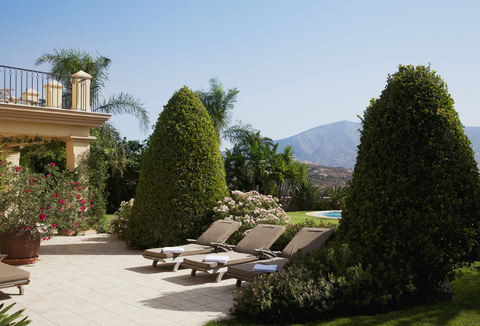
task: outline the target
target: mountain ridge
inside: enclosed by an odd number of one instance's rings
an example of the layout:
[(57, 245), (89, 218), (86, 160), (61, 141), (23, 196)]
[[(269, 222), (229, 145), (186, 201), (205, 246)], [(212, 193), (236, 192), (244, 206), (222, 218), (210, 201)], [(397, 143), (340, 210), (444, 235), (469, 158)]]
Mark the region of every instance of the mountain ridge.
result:
[[(282, 152), (284, 147), (290, 145), (294, 150), (294, 155), (298, 161), (306, 161), (319, 165), (329, 167), (343, 167), (349, 169), (353, 169), (356, 161), (357, 147), (360, 142), (360, 133), (361, 123), (344, 120), (315, 127), (307, 130), (296, 135), (274, 141), (279, 144), (277, 152)], [(465, 133), (470, 140), (474, 151), (477, 164), (480, 162), (480, 127), (464, 127)]]

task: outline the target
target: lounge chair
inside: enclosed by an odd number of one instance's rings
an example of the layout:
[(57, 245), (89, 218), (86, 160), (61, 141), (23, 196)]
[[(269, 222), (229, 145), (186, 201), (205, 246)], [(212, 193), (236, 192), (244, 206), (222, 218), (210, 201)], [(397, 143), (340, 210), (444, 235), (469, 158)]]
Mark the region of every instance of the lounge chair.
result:
[(334, 234), (334, 229), (317, 228), (303, 227), (281, 252), (269, 252), (263, 251), (262, 254), (273, 258), (266, 260), (261, 260), (257, 262), (253, 262), (229, 266), (227, 270), (227, 276), (237, 278), (236, 286), (240, 288), (242, 280), (251, 282), (256, 277), (264, 273), (271, 273), (279, 270), (301, 249), (303, 253), (310, 252), (323, 246)]
[(24, 294), (23, 285), (29, 284), (30, 280), (30, 273), (22, 269), (12, 266), (0, 262), (0, 288), (14, 287), (14, 286), (18, 287), (20, 296)]
[(153, 260), (152, 266), (156, 267), (159, 262), (170, 264), (174, 264), (173, 271), (177, 271), (185, 256), (211, 253), (215, 251), (217, 245), (222, 244), (237, 230), (240, 228), (242, 222), (226, 220), (216, 220), (197, 240), (187, 239), (188, 242), (194, 242), (183, 246), (148, 249), (144, 251), (143, 257)]
[(235, 246), (229, 251), (204, 255), (196, 255), (183, 259), (182, 267), (192, 268), (191, 276), (195, 276), (197, 271), (204, 271), (210, 274), (218, 274), (215, 282), (219, 283), (227, 270), (228, 266), (258, 260), (262, 250), (268, 250), (272, 244), (276, 241), (285, 230), (285, 227), (280, 225), (274, 225), (258, 224)]

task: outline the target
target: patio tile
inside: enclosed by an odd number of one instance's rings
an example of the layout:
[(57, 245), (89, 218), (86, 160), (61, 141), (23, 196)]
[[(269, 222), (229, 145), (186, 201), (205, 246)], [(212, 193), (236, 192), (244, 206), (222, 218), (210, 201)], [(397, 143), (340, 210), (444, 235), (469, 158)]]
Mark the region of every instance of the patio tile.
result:
[(17, 288), (9, 288), (0, 290), (0, 303), (7, 305), (13, 302), (17, 302), (13, 310), (27, 309), (23, 314), (28, 316), (36, 326), (51, 325), (202, 325), (209, 321), (228, 316), (228, 311), (233, 302), (231, 292), (235, 290), (235, 280), (229, 279), (215, 284), (215, 276), (203, 273), (191, 278), (189, 269), (181, 269), (176, 272), (171, 272), (171, 266), (160, 266), (153, 268), (150, 261), (143, 258), (140, 250), (128, 250), (122, 242), (114, 239), (107, 235), (94, 235), (79, 237), (56, 237), (42, 244), (40, 251), (40, 258), (37, 263), (21, 267), (31, 272), (31, 283), (25, 287), (25, 295), (19, 296)]

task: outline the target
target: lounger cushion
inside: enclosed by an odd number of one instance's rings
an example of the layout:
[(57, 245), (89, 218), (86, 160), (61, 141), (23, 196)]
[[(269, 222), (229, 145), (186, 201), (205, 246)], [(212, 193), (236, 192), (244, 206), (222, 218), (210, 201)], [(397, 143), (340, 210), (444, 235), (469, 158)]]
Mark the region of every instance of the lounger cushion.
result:
[(27, 280), (31, 277), (29, 272), (24, 270), (17, 267), (11, 266), (4, 263), (0, 263), (0, 284), (10, 282), (14, 282), (18, 281)]
[(259, 255), (254, 249), (268, 249), (278, 238), (285, 231), (285, 227), (280, 225), (273, 225), (259, 224), (252, 229), (235, 247), (234, 251), (238, 252)]
[(196, 241), (197, 244), (206, 245), (210, 245), (212, 242), (221, 243), (225, 242), (231, 234), (235, 232), (241, 225), (241, 222), (228, 220), (218, 220), (213, 223), (211, 227), (206, 230)]
[(322, 228), (316, 228), (304, 227), (294, 237), (281, 252), (280, 257), (290, 258), (301, 249), (303, 253), (310, 252), (314, 249), (322, 247), (330, 238), (334, 233), (334, 229)]
[(252, 262), (231, 266), (229, 266), (227, 272), (232, 276), (247, 280), (253, 280), (257, 276), (263, 274), (263, 272), (256, 272), (252, 271), (254, 266), (257, 264), (272, 265), (277, 265), (277, 271), (283, 268), (283, 267), (290, 259), (280, 257), (276, 257), (268, 260), (263, 260)]
[(167, 258), (172, 258), (176, 257), (193, 255), (202, 254), (207, 254), (212, 252), (216, 249), (214, 247), (206, 245), (201, 245), (195, 243), (191, 244), (188, 244), (181, 246), (184, 250), (182, 253), (176, 253), (170, 252), (164, 253), (162, 248), (158, 248), (148, 249), (144, 251), (144, 256), (149, 257), (162, 259)]
[[(219, 267), (232, 265), (247, 262), (256, 261), (258, 258), (258, 256), (253, 254), (248, 254), (231, 251), (229, 252), (224, 252), (217, 254), (222, 256), (228, 256), (228, 262), (224, 264), (217, 262), (205, 262), (204, 260), (207, 255), (198, 255), (189, 257), (184, 259), (183, 264), (184, 265), (191, 268), (196, 268), (201, 270), (205, 270), (212, 269)], [(216, 255), (216, 254), (212, 254), (208, 256)]]

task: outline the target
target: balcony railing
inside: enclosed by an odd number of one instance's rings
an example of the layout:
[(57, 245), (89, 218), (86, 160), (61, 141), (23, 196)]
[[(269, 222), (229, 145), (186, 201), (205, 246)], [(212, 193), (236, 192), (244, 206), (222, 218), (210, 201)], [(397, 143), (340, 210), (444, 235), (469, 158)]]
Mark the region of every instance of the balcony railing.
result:
[(98, 107), (99, 87), (94, 85), (90, 85), (90, 79), (76, 76), (68, 76), (48, 73), (0, 65), (0, 104), (4, 103), (43, 107), (61, 108), (62, 109), (86, 111), (95, 111)]

